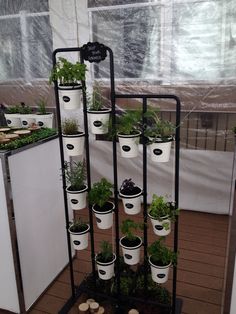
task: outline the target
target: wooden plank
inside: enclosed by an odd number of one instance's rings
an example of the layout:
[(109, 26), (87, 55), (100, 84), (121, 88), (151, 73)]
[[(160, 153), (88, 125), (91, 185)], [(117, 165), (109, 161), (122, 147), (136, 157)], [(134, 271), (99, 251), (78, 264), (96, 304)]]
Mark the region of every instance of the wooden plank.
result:
[(221, 307), (217, 305), (211, 304), (207, 303), (209, 302), (204, 302), (181, 296), (180, 298), (183, 300), (182, 314), (184, 313), (189, 314), (221, 314)]
[(224, 268), (222, 267), (217, 266), (208, 264), (205, 264), (201, 262), (195, 261), (191, 261), (184, 259), (179, 258), (178, 263), (178, 269), (180, 269), (193, 272), (194, 273), (196, 273), (203, 274), (220, 278), (223, 278), (224, 276)]
[(44, 311), (47, 313), (53, 314), (58, 313), (59, 310), (61, 309), (65, 302), (66, 301), (62, 299), (57, 297), (46, 294), (36, 303), (35, 308), (37, 310)]
[(71, 287), (69, 283), (59, 282), (61, 281), (57, 281), (47, 290), (47, 294), (50, 295), (60, 297), (62, 299), (67, 300), (70, 296), (71, 298), (72, 290), (71, 292)]

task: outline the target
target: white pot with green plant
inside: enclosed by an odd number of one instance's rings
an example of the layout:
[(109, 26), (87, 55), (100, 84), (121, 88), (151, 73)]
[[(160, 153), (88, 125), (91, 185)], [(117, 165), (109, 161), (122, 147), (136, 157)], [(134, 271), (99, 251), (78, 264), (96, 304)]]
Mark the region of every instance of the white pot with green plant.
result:
[(35, 116), (31, 107), (26, 105), (23, 103), (21, 103), (20, 111), (21, 127), (24, 128), (29, 128), (35, 125), (36, 121)]
[(169, 271), (171, 265), (176, 265), (177, 261), (177, 254), (163, 244), (163, 238), (159, 239), (161, 240), (156, 241), (153, 243), (148, 247), (149, 259), (149, 263), (151, 267), (151, 273), (153, 281), (159, 284), (162, 284), (168, 281)]
[(141, 128), (141, 123), (142, 115), (141, 111), (135, 110), (129, 110), (124, 113), (120, 116), (117, 117), (117, 126), (116, 124), (117, 134), (120, 146), (121, 156), (125, 158), (133, 158), (138, 156), (139, 150), (138, 144), (139, 144), (141, 132), (140, 130)]
[(95, 259), (96, 261), (98, 271), (98, 275), (100, 279), (105, 280), (110, 280), (114, 275), (114, 264), (116, 259), (116, 255), (114, 254), (112, 250), (112, 246), (109, 242), (105, 241), (102, 241), (100, 247), (101, 249), (99, 253), (97, 254)]
[(171, 145), (174, 140), (175, 126), (169, 121), (163, 120), (159, 117), (155, 111), (149, 110), (145, 115), (148, 120), (146, 128), (144, 134), (148, 139), (148, 143), (150, 151), (151, 156), (151, 160), (155, 162), (168, 162), (170, 158)]
[(89, 102), (89, 107), (87, 111), (88, 115), (89, 124), (90, 130), (92, 134), (104, 134), (108, 133), (109, 120), (111, 111), (111, 109), (109, 108), (104, 107), (104, 101), (101, 91), (100, 87), (97, 85), (95, 85), (93, 91), (92, 97), (90, 101)]
[(103, 178), (98, 182), (94, 183), (89, 192), (89, 202), (92, 206), (92, 209), (95, 215), (96, 219), (97, 227), (100, 229), (108, 229), (112, 227), (113, 223), (113, 215), (114, 207), (115, 207), (113, 202), (109, 201), (112, 195), (112, 191), (113, 185), (104, 178)]
[(72, 221), (74, 222), (70, 224), (68, 231), (70, 234), (71, 240), (73, 244), (74, 249), (77, 250), (82, 250), (87, 248), (88, 246), (88, 235), (90, 228), (90, 226), (85, 222), (83, 222), (81, 218), (77, 220)]
[(138, 236), (133, 234), (133, 230), (142, 229), (143, 229), (143, 225), (138, 223), (136, 223), (132, 220), (131, 219), (127, 219), (123, 221), (122, 222), (121, 227), (121, 231), (124, 235), (120, 240), (120, 245), (122, 249), (124, 260), (125, 263), (129, 265), (135, 265), (139, 263), (140, 261), (140, 254), (142, 242), (142, 239)]
[(5, 117), (8, 127), (15, 128), (21, 128), (20, 110), (20, 105), (14, 105), (16, 106), (11, 106), (6, 108), (6, 112), (4, 113)]
[(38, 106), (37, 111), (35, 117), (36, 122), (39, 127), (46, 128), (52, 128), (53, 126), (53, 113), (49, 112), (47, 112), (46, 107), (46, 103), (44, 100), (40, 100), (39, 102), (38, 100)]
[(75, 161), (71, 163), (65, 162), (64, 166), (64, 170), (66, 181), (68, 185), (66, 189), (69, 200), (70, 205), (73, 210), (80, 210), (86, 207), (86, 200), (88, 187), (86, 183), (85, 184), (86, 176), (86, 170), (84, 161), (80, 161), (76, 162)]
[(62, 132), (64, 147), (65, 152), (66, 151), (67, 155), (72, 157), (74, 156), (78, 156), (83, 155), (84, 149), (85, 133), (81, 131), (80, 131), (78, 122), (76, 119), (72, 118), (67, 118), (63, 120), (62, 125)]
[(120, 196), (122, 200), (125, 213), (129, 215), (133, 215), (137, 214), (141, 212), (141, 204), (142, 192), (141, 188), (135, 185), (131, 178), (130, 179), (126, 179), (123, 181), (119, 191), (119, 196)]
[(148, 215), (151, 221), (153, 228), (154, 233), (159, 236), (167, 236), (171, 231), (171, 224), (175, 219), (176, 215), (178, 215), (178, 209), (175, 209), (175, 203), (173, 202), (167, 202), (163, 196), (158, 196), (155, 194), (153, 194), (152, 201), (148, 210)]
[(81, 81), (85, 81), (86, 65), (78, 62), (74, 63), (69, 62), (68, 60), (62, 57), (59, 57), (57, 62), (54, 68), (52, 69), (49, 81), (51, 83), (54, 81), (58, 81), (59, 96), (60, 104), (66, 110), (72, 110), (77, 109), (81, 107), (82, 87)]

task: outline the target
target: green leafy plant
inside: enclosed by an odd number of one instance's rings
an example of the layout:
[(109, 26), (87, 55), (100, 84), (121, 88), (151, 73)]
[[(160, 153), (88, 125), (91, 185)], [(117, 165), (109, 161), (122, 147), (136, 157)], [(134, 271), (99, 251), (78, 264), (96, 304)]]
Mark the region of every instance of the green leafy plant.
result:
[(85, 186), (86, 174), (86, 170), (85, 163), (84, 161), (80, 161), (76, 162), (75, 161), (71, 163), (67, 162), (65, 162), (64, 167), (64, 171), (66, 180), (69, 185), (70, 185), (69, 190), (72, 191), (78, 191), (82, 190)]
[(46, 107), (46, 101), (43, 99), (42, 99), (38, 101), (37, 106), (37, 113), (41, 115), (45, 115), (47, 114)]
[(122, 114), (122, 115), (117, 117), (117, 122), (116, 129), (117, 127), (117, 132), (122, 134), (129, 135), (137, 134), (141, 129), (142, 116), (142, 112), (137, 110), (129, 110)]
[(89, 203), (92, 204), (96, 204), (100, 207), (103, 207), (109, 200), (112, 195), (112, 191), (113, 185), (108, 181), (104, 178), (103, 178), (99, 181), (101, 182), (94, 183), (90, 191), (89, 192)]
[(62, 57), (58, 57), (58, 61), (53, 69), (52, 69), (49, 81), (50, 84), (54, 81), (58, 80), (60, 85), (77, 85), (78, 81), (84, 81), (85, 79), (85, 75), (87, 70), (85, 64), (82, 64), (78, 62), (74, 63), (69, 62), (68, 60)]
[(149, 252), (151, 262), (155, 264), (155, 265), (164, 266), (168, 265), (171, 263), (174, 265), (176, 265), (177, 261), (177, 253), (176, 253), (167, 247), (163, 244), (163, 238), (161, 238), (161, 239), (154, 242), (148, 247), (148, 254)]
[(70, 231), (73, 232), (82, 232), (88, 229), (88, 224), (85, 222), (80, 218), (76, 220), (75, 220), (71, 223), (70, 224)]
[(6, 113), (9, 114), (15, 114), (20, 113), (20, 106), (18, 103), (17, 105), (8, 107), (6, 109)]
[(158, 196), (155, 194), (153, 194), (152, 201), (151, 203), (148, 211), (151, 216), (155, 219), (161, 221), (167, 217), (171, 220), (173, 221), (175, 220), (175, 216), (178, 215), (179, 211), (179, 209), (174, 209), (174, 204), (170, 203), (172, 202), (167, 202), (163, 196)]
[(133, 234), (133, 231), (139, 230), (143, 230), (143, 224), (134, 222), (134, 221), (130, 219), (125, 219), (127, 220), (123, 220), (121, 224), (121, 231), (127, 239), (128, 241), (133, 242), (137, 237), (137, 236)]
[(32, 112), (32, 108), (30, 106), (26, 105), (23, 103), (22, 103), (20, 107), (20, 114), (31, 114)]
[(101, 89), (99, 85), (97, 84), (96, 83), (93, 89), (92, 97), (90, 98), (89, 99), (89, 110), (94, 111), (101, 111), (103, 109), (104, 101), (101, 91)]
[(162, 120), (158, 115), (156, 111), (152, 110), (150, 110), (146, 112), (145, 117), (148, 119), (147, 124), (144, 133), (145, 136), (148, 137), (150, 142), (154, 142), (159, 139), (164, 140), (168, 140), (172, 138), (175, 132), (175, 126), (171, 122), (166, 120)]
[(62, 125), (62, 133), (66, 135), (75, 135), (81, 132), (79, 130), (79, 125), (77, 120), (73, 118), (67, 118), (63, 120)]
[(113, 256), (112, 245), (107, 241), (102, 241), (100, 245), (101, 251), (98, 253), (97, 258), (98, 261), (103, 263), (107, 263), (113, 260), (114, 254)]

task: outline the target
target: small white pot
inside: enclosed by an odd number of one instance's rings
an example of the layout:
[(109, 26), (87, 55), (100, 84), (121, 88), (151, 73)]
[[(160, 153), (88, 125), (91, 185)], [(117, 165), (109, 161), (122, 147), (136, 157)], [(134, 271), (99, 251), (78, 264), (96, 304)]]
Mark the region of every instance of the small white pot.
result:
[(129, 265), (135, 265), (139, 263), (140, 261), (140, 254), (141, 250), (142, 240), (139, 236), (138, 238), (140, 239), (140, 244), (134, 247), (128, 247), (123, 245), (122, 242), (122, 240), (126, 237), (122, 237), (120, 240), (120, 245), (122, 248), (123, 255), (124, 259), (124, 262)]
[(68, 156), (78, 156), (83, 155), (84, 149), (85, 133), (83, 132), (79, 133), (81, 134), (71, 135), (62, 134), (63, 138), (64, 146), (64, 148)]
[(141, 205), (142, 191), (140, 188), (140, 193), (139, 193), (135, 195), (126, 195), (119, 192), (119, 195), (122, 199), (124, 209), (125, 213), (129, 215), (133, 215), (137, 214), (141, 212)]
[(80, 210), (86, 207), (86, 203), (87, 191), (88, 188), (86, 184), (85, 187), (83, 190), (79, 191), (70, 191), (70, 187), (69, 186), (66, 190), (69, 198), (69, 202), (72, 209), (75, 210)]
[(90, 130), (92, 134), (107, 134), (108, 132), (108, 123), (110, 115), (111, 109), (105, 109), (101, 111), (93, 111), (89, 110), (87, 111), (88, 115)]
[(138, 145), (140, 140), (140, 136), (141, 132), (140, 132), (135, 135), (125, 135), (118, 133), (119, 145), (120, 143), (121, 156), (125, 158), (133, 158), (138, 156), (139, 150)]
[(168, 281), (169, 271), (171, 264), (171, 262), (169, 265), (165, 266), (158, 266), (152, 263), (149, 257), (149, 261), (151, 268), (151, 270), (152, 280), (157, 283), (162, 284)]
[(31, 125), (36, 123), (35, 114), (22, 114), (20, 115), (21, 123), (21, 127), (23, 128), (27, 128), (31, 127)]
[(153, 228), (154, 233), (159, 236), (166, 236), (170, 234), (171, 230), (171, 220), (167, 217), (163, 217), (163, 220), (159, 221), (161, 220), (154, 219), (149, 213), (148, 215), (150, 218)]
[(156, 142), (149, 145), (150, 152), (151, 156), (151, 160), (155, 162), (168, 162), (170, 158), (171, 144), (173, 140), (171, 139), (170, 141), (164, 142)]
[(46, 113), (48, 114), (43, 115), (45, 114), (36, 114), (35, 117), (36, 122), (39, 127), (52, 128), (53, 126), (53, 120), (54, 114), (52, 113)]
[(81, 85), (73, 86), (65, 86), (59, 85), (58, 89), (59, 91), (59, 97), (60, 105), (66, 110), (70, 110), (79, 109), (81, 106), (82, 91), (82, 87)]
[(21, 128), (21, 123), (20, 114), (4, 114), (5, 116), (6, 121), (8, 126), (12, 128)]
[(113, 255), (114, 257), (112, 261), (107, 263), (103, 263), (97, 260), (97, 258), (96, 257), (96, 262), (98, 271), (98, 275), (100, 279), (104, 280), (108, 280), (112, 278), (114, 275), (114, 263), (116, 259), (116, 255), (114, 253)]
[(112, 227), (113, 223), (113, 211), (115, 206), (114, 205), (112, 202), (106, 202), (111, 204), (111, 208), (110, 209), (106, 211), (102, 211), (98, 210), (98, 207), (95, 203), (92, 207), (92, 209), (95, 214), (97, 226), (100, 229), (108, 229)]
[(68, 230), (70, 234), (71, 240), (73, 244), (74, 249), (77, 250), (82, 250), (87, 248), (88, 246), (88, 234), (91, 226), (87, 225), (88, 227), (88, 229), (82, 232), (78, 233), (77, 233), (70, 231), (71, 225), (70, 228)]

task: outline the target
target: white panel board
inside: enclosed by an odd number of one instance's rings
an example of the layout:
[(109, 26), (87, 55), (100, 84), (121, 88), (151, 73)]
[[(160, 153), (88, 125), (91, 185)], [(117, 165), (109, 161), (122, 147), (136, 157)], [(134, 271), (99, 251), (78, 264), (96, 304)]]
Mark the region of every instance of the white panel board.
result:
[(16, 154), (9, 157), (9, 162), (16, 222), (16, 226), (21, 267), (26, 308), (30, 307), (68, 262), (64, 209), (62, 182), (60, 174), (60, 161), (59, 144), (58, 139), (53, 140)]

